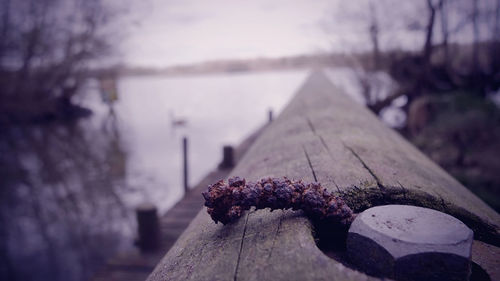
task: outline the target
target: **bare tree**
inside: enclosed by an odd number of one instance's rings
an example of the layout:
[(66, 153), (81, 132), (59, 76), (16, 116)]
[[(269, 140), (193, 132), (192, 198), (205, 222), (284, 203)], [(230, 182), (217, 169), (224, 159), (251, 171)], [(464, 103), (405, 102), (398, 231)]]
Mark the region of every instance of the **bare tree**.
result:
[(370, 19), (369, 31), (373, 52), (372, 50), (373, 61), (373, 65), (374, 69), (379, 69), (380, 67), (380, 57), (379, 36), (379, 24), (378, 19), (373, 1), (369, 3)]
[(490, 67), (492, 72), (496, 72), (500, 71), (500, 56), (498, 53), (500, 49), (500, 0), (496, 0), (496, 5), (494, 11), (493, 20), (493, 24), (491, 37), (490, 48), (489, 53), (490, 51)]
[(71, 102), (71, 97), (77, 92), (85, 70), (91, 62), (104, 55), (109, 49), (109, 37), (106, 29), (109, 25), (113, 10), (101, 0), (0, 0), (0, 33), (2, 37), (0, 45), (0, 108), (4, 119), (18, 119), (22, 117), (30, 118), (46, 114), (57, 114), (61, 111), (67, 110)]
[(471, 68), (474, 74), (477, 75), (479, 71), (479, 58), (478, 54), (479, 50), (479, 10), (478, 5), (479, 0), (473, 0), (472, 3), (472, 11), (471, 18), (473, 29), (473, 43), (472, 58), (471, 62), (472, 64), (472, 68)]
[(493, 41), (497, 42), (500, 41), (500, 0), (497, 0), (494, 14), (494, 22), (492, 35)]
[(435, 22), (435, 18), (437, 6), (433, 1), (434, 0), (427, 0), (428, 16), (428, 17), (425, 34), (425, 40), (423, 50), (423, 61), (425, 68), (428, 68), (430, 63), (430, 59), (432, 54), (433, 48), (433, 43), (432, 41)]
[(449, 47), (449, 43), (448, 45), (450, 33), (449, 31), (448, 16), (448, 1), (446, 0), (439, 0), (438, 7), (440, 18), (441, 31), (442, 43), (441, 43), (443, 51), (443, 62), (446, 68), (448, 68), (449, 60), (450, 60)]

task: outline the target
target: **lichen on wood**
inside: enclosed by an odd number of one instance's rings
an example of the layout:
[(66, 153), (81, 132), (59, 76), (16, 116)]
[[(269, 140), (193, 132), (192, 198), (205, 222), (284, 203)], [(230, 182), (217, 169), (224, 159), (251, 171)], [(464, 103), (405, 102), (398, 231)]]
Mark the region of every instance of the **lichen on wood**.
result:
[(216, 223), (220, 222), (224, 224), (230, 223), (242, 216), (243, 211), (254, 207), (258, 209), (270, 208), (271, 210), (282, 209), (302, 210), (306, 215), (315, 220), (320, 220), (337, 224), (348, 225), (353, 221), (354, 217), (353, 211), (347, 205), (340, 197), (334, 195), (322, 187), (320, 183), (304, 183), (300, 180), (291, 180), (287, 178), (266, 178), (256, 182), (246, 182), (246, 180), (238, 177), (234, 177), (229, 179), (227, 184), (223, 179), (212, 185), (209, 185), (208, 190), (202, 193), (205, 200), (205, 205), (209, 214)]

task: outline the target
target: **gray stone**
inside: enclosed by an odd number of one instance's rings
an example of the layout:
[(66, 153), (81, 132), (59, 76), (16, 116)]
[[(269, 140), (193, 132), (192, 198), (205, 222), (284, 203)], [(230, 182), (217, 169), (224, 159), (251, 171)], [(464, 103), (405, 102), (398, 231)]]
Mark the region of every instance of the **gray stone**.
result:
[(358, 215), (349, 229), (347, 241), (347, 252), (351, 262), (370, 275), (390, 277), (399, 280), (468, 280), (470, 273), (470, 262), (473, 233), (467, 226), (457, 219), (444, 213), (430, 209), (412, 206), (398, 205), (388, 205), (370, 208)]

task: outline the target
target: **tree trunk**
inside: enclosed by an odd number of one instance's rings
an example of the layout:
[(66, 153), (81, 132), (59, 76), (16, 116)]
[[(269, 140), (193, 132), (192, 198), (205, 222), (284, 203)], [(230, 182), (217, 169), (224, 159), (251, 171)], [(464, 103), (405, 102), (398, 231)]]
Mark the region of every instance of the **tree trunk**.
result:
[(500, 48), (500, 0), (497, 0), (496, 5), (494, 19), (494, 24), (492, 32), (492, 37), (490, 41), (490, 66), (491, 74), (494, 75), (498, 72), (500, 71), (500, 54), (499, 56), (498, 51)]
[(426, 28), (426, 34), (424, 48), (423, 52), (424, 66), (425, 67), (424, 71), (427, 71), (429, 67), (430, 63), (430, 59), (433, 51), (432, 44), (433, 31), (434, 27), (435, 19), (436, 7), (433, 5), (432, 0), (427, 0), (427, 4), (429, 12), (429, 16), (428, 21)]
[(448, 68), (450, 59), (449, 56), (449, 47), (448, 40), (449, 36), (447, 6), (446, 0), (440, 0), (438, 5), (439, 7), (440, 16), (441, 24), (442, 42), (443, 54), (444, 58), (443, 61), (443, 65), (447, 68)]
[(371, 20), (369, 29), (370, 37), (372, 43), (373, 53), (373, 68), (376, 70), (380, 68), (380, 55), (378, 35), (379, 35), (379, 25), (378, 20), (373, 2), (370, 2), (370, 12)]
[(472, 60), (472, 66), (473, 76), (477, 76), (480, 69), (479, 68), (479, 59), (478, 55), (479, 49), (479, 36), (478, 15), (478, 4), (479, 0), (473, 0), (472, 22), (473, 28), (473, 37), (474, 43), (473, 41)]
[(3, 59), (4, 54), (6, 50), (6, 48), (9, 42), (10, 41), (8, 37), (9, 33), (10, 21), (10, 0), (4, 0), (2, 4), (2, 17), (0, 35), (1, 40), (0, 41), (0, 59)]

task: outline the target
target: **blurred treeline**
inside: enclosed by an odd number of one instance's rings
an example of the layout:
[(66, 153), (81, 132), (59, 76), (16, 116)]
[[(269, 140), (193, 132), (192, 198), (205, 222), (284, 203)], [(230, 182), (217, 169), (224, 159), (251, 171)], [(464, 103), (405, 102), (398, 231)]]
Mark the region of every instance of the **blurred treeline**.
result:
[[(371, 51), (356, 57), (363, 70), (357, 77), (368, 107), (377, 114), (394, 104), (397, 99), (405, 101), (401, 109), (406, 113), (406, 121), (400, 131), (430, 157), (496, 209), (500, 210), (500, 119), (499, 103), (500, 95), (500, 0), (429, 0), (411, 1), (410, 7), (403, 1), (381, 0), (366, 2), (362, 18), (365, 22), (364, 33), (371, 43)], [(388, 73), (399, 85), (389, 93), (380, 94), (374, 73), (381, 71)], [(394, 42), (411, 41), (405, 48), (394, 47)], [(409, 34), (421, 40), (407, 40)]]
[[(499, 88), (500, 84), (500, 0), (429, 0), (409, 1), (381, 0), (379, 1), (364, 1), (363, 12), (351, 13), (355, 21), (363, 21), (365, 34), (358, 34), (369, 39), (371, 51), (358, 56), (360, 62), (365, 69), (386, 71), (400, 85), (399, 89), (387, 97), (376, 96), (367, 89), (366, 98), (368, 105), (373, 111), (378, 112), (400, 96), (407, 95), (410, 104), (415, 98), (429, 93), (465, 89), (479, 96), (485, 97)], [(398, 40), (407, 42), (398, 44)]]
[(20, 123), (58, 119), (69, 119), (79, 116), (89, 114), (88, 110), (73, 105), (72, 98), (77, 92), (83, 82), (86, 69), (110, 51), (109, 24), (114, 15), (114, 10), (102, 0), (0, 0), (0, 124)]
[(101, 66), (111, 54), (118, 14), (122, 12), (109, 4), (107, 0), (0, 0), (0, 179), (0, 280), (88, 280), (99, 266), (114, 252), (128, 244), (132, 232), (130, 216), (122, 198), (128, 187), (125, 181), (127, 170), (127, 155), (121, 140), (117, 118), (111, 110), (99, 128), (88, 122), (48, 122), (53, 121), (70, 121), (89, 114), (89, 110), (79, 106), (73, 97), (82, 91), (89, 69)]

